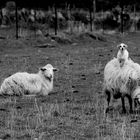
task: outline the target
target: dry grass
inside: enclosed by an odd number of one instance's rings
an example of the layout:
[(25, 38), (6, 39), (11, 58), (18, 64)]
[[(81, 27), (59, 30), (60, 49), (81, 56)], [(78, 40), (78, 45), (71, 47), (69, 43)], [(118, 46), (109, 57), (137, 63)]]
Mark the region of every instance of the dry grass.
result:
[[(13, 73), (20, 71), (37, 72), (39, 67), (45, 64), (50, 63), (59, 69), (59, 72), (55, 74), (54, 87), (54, 92), (46, 97), (31, 98), (25, 97), (18, 97), (0, 98), (0, 139), (15, 140), (92, 140), (139, 140), (140, 136), (139, 132), (140, 130), (140, 124), (139, 109), (136, 111), (139, 113), (131, 114), (121, 114), (121, 101), (114, 102), (113, 110), (106, 114), (105, 111), (107, 104), (102, 92), (103, 70), (105, 65), (112, 57), (115, 50), (115, 44), (111, 42), (119, 42), (118, 36), (109, 36), (110, 42), (105, 42), (94, 40), (79, 40), (76, 45), (62, 45), (58, 44), (58, 46), (54, 48), (38, 48), (32, 47), (39, 43), (45, 42), (47, 41), (37, 37), (35, 38), (12, 40), (9, 39), (5, 40), (0, 40), (0, 62), (1, 72), (0, 76), (1, 82), (6, 77)], [(131, 54), (135, 61), (139, 62), (139, 50), (138, 46), (139, 42), (139, 33), (135, 34), (128, 34), (121, 39), (130, 46)]]

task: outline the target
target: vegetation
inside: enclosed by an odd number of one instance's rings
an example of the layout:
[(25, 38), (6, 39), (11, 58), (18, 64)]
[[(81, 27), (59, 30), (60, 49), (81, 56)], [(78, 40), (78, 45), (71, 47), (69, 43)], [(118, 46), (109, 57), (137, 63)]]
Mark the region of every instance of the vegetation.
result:
[[(51, 7), (55, 5), (55, 3), (58, 7), (63, 8), (67, 5), (70, 5), (71, 7), (84, 8), (92, 8), (93, 2), (94, 0), (87, 0), (89, 1), (85, 0), (55, 0), (47, 1), (42, 0), (40, 1), (38, 0), (34, 1), (22, 0), (18, 1), (20, 0), (15, 0), (19, 6), (20, 7), (36, 8), (41, 7), (47, 9), (49, 7)], [(95, 0), (96, 1), (96, 5), (97, 11), (106, 10), (108, 10), (112, 8), (122, 4), (126, 6), (131, 5), (131, 6), (135, 5), (138, 10), (140, 9), (140, 1), (138, 0), (122, 0), (124, 1), (120, 0)], [(2, 7), (6, 5), (4, 4), (8, 1), (13, 1), (11, 0), (2, 0), (0, 3)]]
[[(16, 97), (0, 97), (0, 139), (25, 140), (94, 140), (140, 140), (140, 115), (139, 117), (140, 107), (136, 108), (133, 114), (129, 114), (129, 111), (125, 114), (122, 113), (120, 100), (115, 100), (112, 109), (105, 115), (105, 111), (107, 104), (104, 94), (102, 92), (103, 72), (105, 64), (116, 55), (116, 45), (121, 42), (124, 42), (129, 45), (130, 55), (134, 61), (140, 63), (139, 47), (140, 41), (140, 32), (135, 32), (122, 35), (107, 31), (112, 35), (106, 34), (107, 30), (120, 31), (121, 0), (96, 0), (96, 13), (94, 16), (94, 22), (95, 32), (89, 32), (90, 16), (90, 12), (94, 10), (92, 6), (93, 1), (81, 0), (63, 0), (39, 1), (25, 0), (22, 2), (21, 0), (17, 0), (18, 7), (19, 31), (19, 40), (15, 39), (15, 15), (10, 14), (13, 18), (6, 18), (3, 20), (7, 20), (7, 28), (0, 28), (0, 66), (1, 70), (0, 77), (0, 83), (2, 83), (3, 79), (18, 71), (37, 72), (39, 67), (44, 66), (44, 64), (50, 63), (59, 69), (59, 72), (55, 75), (54, 82), (54, 92), (44, 98), (40, 97), (36, 98)], [(130, 30), (133, 26), (140, 30), (140, 14), (138, 13), (139, 5), (136, 5), (136, 13), (132, 13), (134, 9), (132, 4), (140, 3), (138, 0), (132, 1), (124, 1), (124, 26), (126, 30)], [(31, 9), (46, 15), (41, 19), (35, 19), (32, 17), (28, 20), (20, 15), (20, 10), (25, 7), (27, 11), (27, 17), (31, 16), (30, 11)], [(58, 15), (58, 26), (59, 32), (57, 36), (54, 35), (55, 21), (55, 2), (57, 5)], [(11, 2), (5, 5), (6, 0), (0, 2), (2, 7), (6, 6), (11, 12), (15, 7), (15, 3)], [(103, 33), (95, 29), (104, 29)], [(130, 107), (126, 101), (126, 108)], [(0, 24), (3, 25), (4, 21)]]
[[(140, 45), (139, 33), (133, 33), (122, 36), (118, 35), (110, 35), (106, 34), (104, 35), (98, 34), (94, 37), (93, 34), (71, 34), (65, 33), (64, 36), (68, 36), (69, 40), (71, 38), (71, 42), (65, 43), (55, 41), (54, 37), (34, 36), (16, 39), (14, 35), (14, 29), (0, 29), (0, 34), (4, 36), (8, 36), (7, 39), (0, 39), (0, 65), (1, 69), (0, 78), (0, 82), (2, 82), (4, 78), (18, 71), (37, 72), (39, 67), (40, 67), (47, 63), (51, 63), (60, 70), (55, 76), (54, 81), (54, 92), (45, 97), (32, 98), (20, 97), (0, 97), (0, 139), (5, 140), (80, 140), (127, 140), (125, 139), (134, 140), (140, 140), (140, 108), (135, 109), (135, 113), (133, 114), (125, 113), (127, 114), (122, 114), (121, 100), (114, 101), (112, 108), (107, 115), (104, 113), (107, 106), (106, 98), (102, 92), (103, 72), (105, 64), (116, 55), (116, 45), (120, 40), (128, 44), (128, 48), (130, 51), (131, 58), (140, 64), (140, 58), (139, 51), (140, 53), (139, 43)], [(54, 46), (38, 47), (46, 43), (55, 43)], [(107, 40), (99, 40), (99, 36), (105, 37)], [(126, 106), (128, 111), (129, 106), (126, 101)]]

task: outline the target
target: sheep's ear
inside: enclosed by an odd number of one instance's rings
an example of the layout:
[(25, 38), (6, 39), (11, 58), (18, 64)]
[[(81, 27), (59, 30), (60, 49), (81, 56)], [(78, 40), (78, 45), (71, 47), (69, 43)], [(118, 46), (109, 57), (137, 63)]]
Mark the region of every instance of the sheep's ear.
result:
[(117, 48), (119, 48), (119, 50), (121, 46), (119, 45), (121, 44), (117, 45)]
[(42, 67), (43, 68), (40, 68), (41, 71), (45, 71), (46, 69)]
[(125, 44), (125, 48), (128, 48), (128, 45)]
[(55, 72), (59, 70), (57, 68), (53, 68), (54, 73)]

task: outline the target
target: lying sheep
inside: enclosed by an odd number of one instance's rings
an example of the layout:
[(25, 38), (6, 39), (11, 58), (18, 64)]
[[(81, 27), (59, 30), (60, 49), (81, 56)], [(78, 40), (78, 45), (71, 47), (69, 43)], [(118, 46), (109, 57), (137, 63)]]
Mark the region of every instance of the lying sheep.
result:
[[(107, 96), (108, 108), (111, 100), (111, 102), (113, 101), (112, 98), (116, 99), (121, 98), (122, 102), (123, 113), (124, 112), (126, 112), (125, 106), (125, 102), (124, 98), (127, 97), (129, 101), (130, 108), (130, 112), (134, 111), (133, 110), (133, 102), (137, 97), (139, 101), (140, 99), (140, 88), (139, 84), (140, 72), (140, 65), (136, 63), (134, 63), (131, 59), (127, 61), (128, 62), (124, 64), (121, 68), (119, 62), (117, 58), (115, 58), (110, 61), (109, 61), (105, 67), (104, 72), (104, 91)], [(107, 112), (109, 108), (105, 111)]]
[(128, 46), (126, 44), (122, 43), (120, 44), (116, 47), (120, 49), (119, 50), (117, 54), (117, 57), (120, 64), (120, 68), (121, 67), (125, 64), (123, 63), (129, 59), (129, 52), (127, 50)]
[(56, 71), (58, 70), (51, 65), (52, 64), (47, 64), (47, 65), (41, 68), (40, 69), (38, 73), (34, 74), (30, 74), (26, 72), (20, 72), (16, 73), (9, 77), (4, 80), (1, 86), (0, 90), (0, 94), (5, 95), (41, 95), (46, 95), (53, 90), (53, 85), (54, 71)]

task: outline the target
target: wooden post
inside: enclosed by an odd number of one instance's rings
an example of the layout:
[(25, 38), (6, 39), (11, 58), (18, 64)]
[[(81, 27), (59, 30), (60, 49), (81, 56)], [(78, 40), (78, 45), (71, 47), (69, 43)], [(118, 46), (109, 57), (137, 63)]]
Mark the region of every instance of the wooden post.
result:
[(58, 26), (58, 22), (57, 11), (57, 4), (55, 2), (55, 35), (57, 35)]
[(104, 10), (102, 9), (101, 13), (102, 11), (102, 20), (103, 18), (102, 23), (102, 31), (103, 29), (102, 33), (104, 33), (104, 27), (105, 29), (104, 20)]
[(93, 26), (94, 24), (96, 11), (96, 0), (93, 0)]
[(123, 0), (121, 2), (121, 31), (122, 35), (124, 31), (123, 24), (123, 13), (124, 7)]
[(96, 0), (93, 0), (93, 12), (95, 15), (96, 11)]
[(68, 20), (68, 24), (69, 32), (72, 33), (73, 31), (73, 26), (72, 28), (73, 24), (72, 26), (71, 15), (71, 13), (70, 4), (67, 5), (67, 10)]
[(134, 19), (135, 17), (134, 24), (134, 30), (136, 31), (137, 30), (136, 19), (136, 4), (134, 4)]
[(90, 21), (90, 31), (92, 32), (93, 31), (92, 26), (92, 11), (90, 7), (89, 9)]
[(92, 19), (93, 21), (92, 16), (92, 8), (91, 7), (93, 6), (89, 5), (89, 9), (90, 21), (90, 31), (92, 32), (93, 31), (92, 24)]
[(104, 24), (104, 4), (102, 4), (102, 9), (101, 14), (102, 12), (101, 16), (102, 14), (102, 33), (104, 34), (105, 25)]
[(17, 7), (17, 1), (15, 1), (16, 6), (15, 9), (16, 22), (16, 39), (18, 39), (18, 7), (17, 9), (18, 5)]

